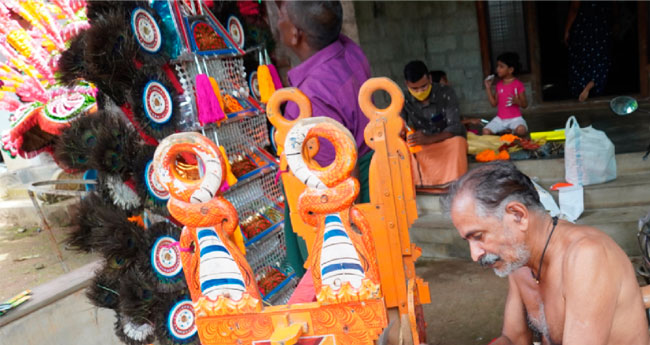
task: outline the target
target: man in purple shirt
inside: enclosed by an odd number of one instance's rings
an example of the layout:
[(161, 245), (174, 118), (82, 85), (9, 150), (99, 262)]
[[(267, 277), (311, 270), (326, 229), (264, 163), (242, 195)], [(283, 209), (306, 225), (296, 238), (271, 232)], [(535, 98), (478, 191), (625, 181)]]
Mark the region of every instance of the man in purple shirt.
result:
[[(361, 185), (360, 196), (362, 202), (369, 202), (368, 183), (368, 170), (373, 151), (365, 144), (364, 131), (368, 121), (358, 105), (358, 96), (361, 85), (370, 77), (370, 66), (360, 47), (351, 40), (340, 33), (343, 13), (340, 1), (282, 1), (279, 8), (278, 26), (280, 41), (296, 55), (301, 63), (290, 70), (288, 76), (290, 85), (299, 89), (310, 99), (312, 106), (312, 116), (324, 116), (329, 117), (343, 124), (354, 136), (358, 149), (357, 176)], [(303, 273), (302, 264), (307, 255), (307, 251), (303, 241), (295, 236), (290, 223), (288, 207), (285, 207), (285, 236), (288, 259), (298, 274)], [(335, 154), (332, 144), (325, 140), (320, 140), (320, 150), (314, 158), (322, 166), (327, 166), (334, 160)], [(284, 116), (288, 119), (296, 119), (300, 111), (295, 103), (287, 103)]]
[[(324, 116), (329, 117), (343, 124), (353, 135), (357, 143), (359, 162), (372, 150), (364, 142), (364, 130), (369, 121), (358, 106), (358, 96), (361, 85), (370, 77), (370, 66), (360, 47), (350, 39), (340, 34), (342, 19), (342, 9), (339, 1), (289, 1), (281, 3), (278, 24), (281, 42), (286, 45), (302, 62), (287, 73), (290, 85), (301, 90), (311, 100), (313, 116)], [(319, 152), (314, 159), (322, 166), (326, 166), (334, 160), (334, 151), (332, 145), (323, 140)], [(290, 103), (286, 105), (285, 118), (294, 119), (300, 114), (296, 104)]]

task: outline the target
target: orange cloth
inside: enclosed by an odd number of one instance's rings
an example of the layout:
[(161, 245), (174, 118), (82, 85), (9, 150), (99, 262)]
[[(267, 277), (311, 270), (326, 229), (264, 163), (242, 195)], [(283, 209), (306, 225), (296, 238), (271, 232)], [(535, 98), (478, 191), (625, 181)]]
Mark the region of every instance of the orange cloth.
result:
[(510, 158), (509, 154), (507, 150), (503, 150), (498, 153), (490, 149), (485, 149), (487, 150), (482, 151), (476, 155), (476, 160), (479, 162), (488, 162), (498, 160), (509, 160)]
[(414, 181), (417, 188), (423, 187), (428, 188), (445, 188), (447, 184), (454, 181), (467, 172), (468, 165), (467, 156), (467, 140), (460, 136), (455, 136), (440, 142), (427, 145), (422, 145), (422, 150), (416, 154), (412, 154), (411, 157)]

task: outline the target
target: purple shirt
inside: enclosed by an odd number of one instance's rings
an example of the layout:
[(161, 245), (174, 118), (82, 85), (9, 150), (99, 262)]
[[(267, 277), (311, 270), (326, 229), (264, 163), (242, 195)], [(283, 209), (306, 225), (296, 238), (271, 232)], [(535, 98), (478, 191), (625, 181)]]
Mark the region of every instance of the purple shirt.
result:
[[(299, 89), (308, 97), (312, 105), (312, 116), (326, 116), (335, 120), (344, 125), (352, 134), (355, 138), (358, 150), (358, 160), (371, 150), (364, 141), (364, 130), (369, 121), (358, 105), (358, 98), (360, 87), (370, 76), (370, 66), (363, 52), (359, 46), (346, 36), (340, 35), (339, 39), (321, 50), (288, 72), (288, 77), (290, 85)], [(326, 166), (334, 160), (335, 153), (333, 147), (328, 141), (321, 139), (319, 152), (314, 159), (322, 166)], [(299, 116), (299, 108), (295, 103), (291, 102), (286, 105), (285, 118), (292, 120)]]

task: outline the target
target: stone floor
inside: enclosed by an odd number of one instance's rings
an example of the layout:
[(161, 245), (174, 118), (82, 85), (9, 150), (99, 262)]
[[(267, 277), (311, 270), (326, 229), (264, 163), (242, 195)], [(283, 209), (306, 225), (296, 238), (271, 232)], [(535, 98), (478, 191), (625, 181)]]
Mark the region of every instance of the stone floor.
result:
[(423, 307), (427, 324), (427, 345), (455, 344), (472, 345), (487, 344), (494, 338), (500, 335), (503, 319), (503, 311), (507, 290), (507, 279), (498, 278), (491, 270), (482, 268), (474, 262), (463, 260), (447, 260), (443, 261), (426, 261), (418, 262), (417, 272), (429, 285), (432, 299), (432, 303)]

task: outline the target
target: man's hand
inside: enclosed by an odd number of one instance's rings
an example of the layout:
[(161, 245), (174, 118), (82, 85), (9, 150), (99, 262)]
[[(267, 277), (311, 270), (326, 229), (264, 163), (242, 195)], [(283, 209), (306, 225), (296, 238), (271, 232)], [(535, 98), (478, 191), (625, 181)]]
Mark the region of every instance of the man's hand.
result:
[(445, 131), (438, 133), (430, 135), (426, 135), (419, 130), (412, 134), (407, 137), (407, 143), (409, 146), (426, 145), (440, 142), (453, 137), (453, 134)]
[(407, 144), (410, 146), (425, 145), (430, 143), (430, 136), (425, 135), (421, 130), (417, 130), (419, 131), (416, 131), (412, 134), (408, 135), (407, 140)]

